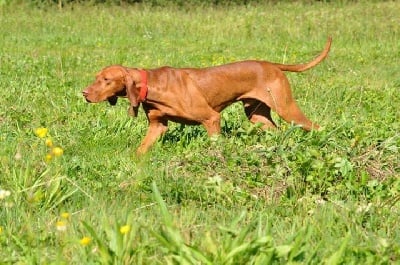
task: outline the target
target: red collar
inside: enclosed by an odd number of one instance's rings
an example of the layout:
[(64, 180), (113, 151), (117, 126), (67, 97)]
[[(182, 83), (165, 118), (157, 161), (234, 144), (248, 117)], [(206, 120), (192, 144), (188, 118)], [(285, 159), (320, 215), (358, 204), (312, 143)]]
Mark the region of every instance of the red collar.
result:
[(145, 101), (147, 96), (148, 91), (148, 87), (147, 72), (144, 70), (138, 70), (140, 71), (141, 81), (141, 85), (139, 94), (138, 101), (141, 102)]

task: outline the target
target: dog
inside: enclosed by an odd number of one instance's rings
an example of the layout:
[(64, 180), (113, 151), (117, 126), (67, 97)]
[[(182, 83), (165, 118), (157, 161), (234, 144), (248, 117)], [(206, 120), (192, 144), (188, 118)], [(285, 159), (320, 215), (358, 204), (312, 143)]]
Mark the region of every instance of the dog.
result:
[(275, 128), (276, 126), (271, 116), (271, 109), (286, 121), (299, 125), (306, 131), (319, 130), (319, 125), (310, 121), (299, 108), (292, 95), (289, 82), (283, 71), (298, 72), (303, 72), (317, 65), (326, 58), (330, 49), (333, 38), (329, 37), (322, 52), (309, 63), (288, 65), (257, 60), (240, 61), (218, 66), (203, 68), (175, 68), (166, 66), (154, 69), (129, 68), (119, 65), (108, 66), (100, 71), (96, 76), (95, 82), (82, 91), (87, 102), (93, 103), (107, 101), (112, 105), (116, 105), (118, 97), (127, 97), (130, 102), (129, 114), (136, 117), (141, 103), (149, 123), (148, 131), (137, 150), (137, 154), (144, 154), (159, 137), (167, 131), (168, 121), (193, 125), (202, 124), (210, 135), (220, 134), (220, 112), (234, 102), (241, 101), (248, 119), (254, 123), (262, 123), (262, 129)]

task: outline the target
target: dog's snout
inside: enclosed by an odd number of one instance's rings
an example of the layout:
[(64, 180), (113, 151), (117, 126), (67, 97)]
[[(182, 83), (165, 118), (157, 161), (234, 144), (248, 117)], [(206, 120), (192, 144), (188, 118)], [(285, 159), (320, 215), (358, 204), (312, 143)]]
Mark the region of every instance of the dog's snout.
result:
[(89, 94), (88, 90), (86, 89), (82, 91), (82, 95), (85, 97), (87, 97)]
[(89, 91), (86, 89), (82, 91), (82, 93), (83, 97), (87, 100), (86, 101), (90, 103), (91, 101), (89, 98)]

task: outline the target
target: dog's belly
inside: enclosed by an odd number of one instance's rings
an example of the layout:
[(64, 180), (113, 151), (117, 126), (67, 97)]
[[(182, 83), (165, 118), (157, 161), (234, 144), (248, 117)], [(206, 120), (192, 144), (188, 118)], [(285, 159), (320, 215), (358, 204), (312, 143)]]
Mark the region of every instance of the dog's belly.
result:
[(199, 125), (202, 124), (198, 121), (193, 120), (181, 117), (173, 116), (167, 116), (168, 120), (179, 123), (187, 125)]

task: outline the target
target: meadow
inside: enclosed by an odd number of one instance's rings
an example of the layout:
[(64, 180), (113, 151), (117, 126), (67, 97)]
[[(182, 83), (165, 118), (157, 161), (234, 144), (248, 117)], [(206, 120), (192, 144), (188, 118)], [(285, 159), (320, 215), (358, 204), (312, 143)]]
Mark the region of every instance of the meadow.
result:
[[(400, 264), (400, 26), (400, 1), (345, 1), (291, 2), (222, 6), (172, 6), (80, 4), (42, 7), (0, 2), (0, 264)], [(308, 133), (273, 116), (279, 127), (276, 131), (264, 131), (247, 120), (241, 104), (236, 103), (223, 111), (222, 136), (210, 140), (204, 128), (170, 123), (169, 130), (144, 157), (138, 158), (134, 153), (147, 130), (147, 121), (141, 109), (135, 120), (127, 115), (128, 101), (121, 99), (115, 107), (104, 103), (87, 105), (80, 92), (92, 82), (97, 71), (110, 64), (149, 68), (167, 65), (179, 67), (204, 67), (247, 59), (260, 59), (284, 63), (307, 62), (320, 52), (328, 36), (334, 37), (330, 55), (323, 63), (305, 73), (288, 73), (295, 98), (308, 117), (323, 127), (321, 131)]]

